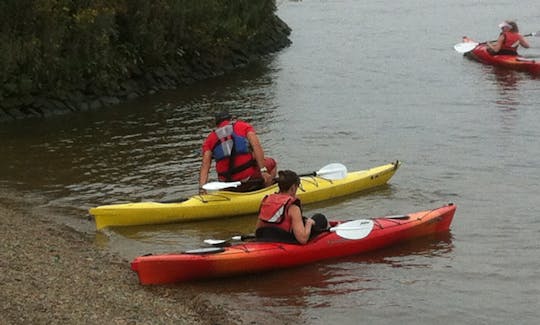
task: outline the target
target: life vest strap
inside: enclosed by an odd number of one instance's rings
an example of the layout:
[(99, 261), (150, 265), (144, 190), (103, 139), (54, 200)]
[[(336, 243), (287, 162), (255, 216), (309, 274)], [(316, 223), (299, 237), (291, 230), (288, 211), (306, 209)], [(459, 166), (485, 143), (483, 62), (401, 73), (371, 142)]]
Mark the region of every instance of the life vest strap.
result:
[[(230, 168), (226, 171), (224, 172), (218, 173), (219, 176), (224, 177), (228, 180), (231, 180), (232, 175), (243, 171), (256, 165), (256, 160), (253, 159), (241, 165)], [(232, 166), (232, 164), (229, 165)]]

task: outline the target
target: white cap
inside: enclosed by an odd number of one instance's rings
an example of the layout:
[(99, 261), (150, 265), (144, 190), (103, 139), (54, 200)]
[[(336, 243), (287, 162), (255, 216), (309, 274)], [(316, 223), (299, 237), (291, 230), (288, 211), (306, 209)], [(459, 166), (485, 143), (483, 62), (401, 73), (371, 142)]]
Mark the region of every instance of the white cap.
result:
[(497, 26), (500, 28), (508, 27), (508, 28), (512, 29), (512, 26), (505, 21), (501, 23)]

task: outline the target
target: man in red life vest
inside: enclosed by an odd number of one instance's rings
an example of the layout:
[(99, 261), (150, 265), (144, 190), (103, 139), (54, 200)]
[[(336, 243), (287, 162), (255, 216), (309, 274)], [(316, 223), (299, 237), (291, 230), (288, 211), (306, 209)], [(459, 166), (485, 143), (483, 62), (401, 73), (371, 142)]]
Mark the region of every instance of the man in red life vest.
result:
[(278, 172), (278, 180), (279, 192), (266, 196), (263, 200), (260, 207), (258, 221), (256, 225), (256, 236), (258, 240), (292, 242), (303, 244), (307, 243), (310, 237), (328, 229), (328, 223), (325, 216), (321, 214), (317, 214), (310, 218), (303, 218), (302, 213), (300, 200), (296, 197), (296, 193), (301, 184), (300, 179), (295, 172), (288, 170)]
[(227, 112), (221, 112), (216, 114), (215, 119), (216, 129), (209, 134), (203, 144), (202, 149), (203, 153), (199, 179), (199, 194), (205, 194), (206, 192), (202, 187), (208, 180), (212, 159), (216, 160), (216, 170), (219, 181), (242, 181), (243, 184), (233, 190), (242, 192), (256, 190), (273, 184), (277, 169), (275, 159), (264, 156), (264, 152), (254, 129), (250, 124), (239, 120), (232, 122), (232, 116)]
[(517, 55), (517, 49), (519, 45), (523, 46), (525, 48), (530, 48), (529, 44), (525, 38), (520, 34), (517, 24), (513, 21), (505, 21), (498, 25), (502, 30), (496, 42), (487, 42), (486, 44), (492, 54), (497, 55)]

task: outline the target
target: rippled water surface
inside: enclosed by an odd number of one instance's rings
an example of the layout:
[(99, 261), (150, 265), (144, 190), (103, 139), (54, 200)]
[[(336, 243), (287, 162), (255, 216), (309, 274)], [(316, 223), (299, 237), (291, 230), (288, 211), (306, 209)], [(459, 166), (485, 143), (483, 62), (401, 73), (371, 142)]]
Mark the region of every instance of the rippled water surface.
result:
[[(540, 189), (540, 79), (527, 74), (496, 69), (467, 60), (451, 49), (465, 34), (479, 40), (495, 38), (500, 20), (516, 18), (524, 34), (540, 28), (536, 1), (506, 2), (502, 1), (302, 1), (278, 1), (280, 17), (293, 28), (291, 47), (233, 74), (177, 91), (165, 92), (116, 107), (46, 120), (32, 120), (0, 125), (0, 186), (13, 189), (67, 225), (95, 234), (96, 245), (116, 252), (129, 259), (150, 252), (178, 251), (201, 246), (204, 238), (223, 238), (252, 231), (255, 216), (182, 224), (121, 228), (95, 233), (86, 209), (101, 204), (186, 197), (196, 193), (201, 142), (211, 126), (213, 112), (225, 108), (255, 125), (268, 154), (277, 158), (280, 167), (309, 173), (331, 162), (341, 162), (351, 170), (365, 169), (399, 159), (404, 164), (387, 186), (370, 192), (306, 207), (306, 215), (319, 210), (335, 220), (412, 212), (454, 202), (458, 207), (450, 233), (369, 254), (260, 275), (177, 285), (198, 288), (248, 320), (319, 324), (399, 323), (535, 324), (539, 316), (540, 223), (536, 206)], [(532, 48), (522, 53), (540, 56), (540, 38), (530, 38)]]

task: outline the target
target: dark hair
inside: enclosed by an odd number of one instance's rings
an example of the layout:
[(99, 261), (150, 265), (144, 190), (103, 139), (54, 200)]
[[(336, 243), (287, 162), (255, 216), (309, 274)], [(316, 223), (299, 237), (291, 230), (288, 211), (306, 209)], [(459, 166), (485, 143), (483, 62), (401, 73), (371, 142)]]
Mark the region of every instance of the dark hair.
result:
[(280, 192), (284, 192), (289, 190), (290, 189), (292, 185), (300, 185), (300, 179), (298, 175), (293, 171), (289, 170), (283, 170), (278, 172), (278, 179), (277, 181)]
[(511, 27), (511, 31), (512, 31), (516, 33), (520, 31), (519, 30), (516, 22), (512, 21), (506, 21)]
[(230, 120), (232, 117), (230, 113), (226, 111), (222, 111), (215, 114), (215, 124), (218, 125), (222, 122), (226, 120)]

